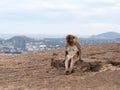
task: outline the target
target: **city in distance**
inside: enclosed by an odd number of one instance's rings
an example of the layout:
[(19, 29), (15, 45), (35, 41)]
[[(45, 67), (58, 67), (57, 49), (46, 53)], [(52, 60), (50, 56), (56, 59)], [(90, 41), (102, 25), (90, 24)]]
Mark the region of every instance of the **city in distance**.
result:
[[(31, 52), (35, 52), (47, 50), (50, 50), (58, 48), (63, 48), (65, 45), (65, 36), (67, 35), (27, 35), (11, 34), (1, 34), (0, 41), (0, 53), (13, 54), (18, 54)], [(107, 33), (103, 33), (96, 35), (89, 36), (85, 36), (77, 35), (82, 46), (93, 44), (97, 44), (110, 43), (120, 43), (120, 33), (114, 32), (105, 32)]]

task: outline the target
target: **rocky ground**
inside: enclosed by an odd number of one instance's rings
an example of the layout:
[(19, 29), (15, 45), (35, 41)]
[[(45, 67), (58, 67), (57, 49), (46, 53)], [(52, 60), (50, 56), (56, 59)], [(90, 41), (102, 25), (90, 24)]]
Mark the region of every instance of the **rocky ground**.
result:
[[(74, 73), (73, 73), (69, 75), (64, 75), (64, 65), (62, 61), (64, 60), (64, 49), (58, 49), (49, 51), (33, 53), (18, 55), (8, 55), (10, 56), (4, 55), (0, 56), (0, 90), (120, 90), (120, 44), (115, 43), (117, 44), (111, 44), (91, 45), (83, 47), (82, 48), (82, 57), (83, 61), (82, 63), (78, 63), (76, 64)], [(56, 66), (55, 62), (56, 63), (58, 64)]]

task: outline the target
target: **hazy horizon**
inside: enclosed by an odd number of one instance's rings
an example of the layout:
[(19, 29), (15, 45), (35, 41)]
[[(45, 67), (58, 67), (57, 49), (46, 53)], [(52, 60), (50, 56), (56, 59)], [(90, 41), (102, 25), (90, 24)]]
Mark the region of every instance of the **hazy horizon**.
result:
[(11, 34), (21, 34), (19, 35), (26, 34), (32, 34), (57, 35), (64, 35), (68, 34), (81, 35), (94, 35), (106, 32), (116, 32), (120, 33), (120, 1), (118, 0), (86, 0), (82, 1), (76, 0), (59, 0), (61, 1), (55, 0), (18, 0), (20, 1), (12, 0), (0, 0), (0, 33)]
[[(7, 33), (0, 33), (1, 36), (0, 37), (1, 38), (7, 39), (15, 36), (25, 36), (33, 38), (65, 38), (66, 34), (23, 34), (15, 33), (17, 34), (13, 33), (14, 34), (10, 33), (9, 34)], [(89, 35), (80, 35), (76, 34), (76, 36), (83, 38), (86, 38), (91, 36)]]
[[(12, 33), (0, 33), (0, 38), (3, 39), (8, 39), (15, 36), (25, 36), (38, 39), (43, 38), (66, 38), (64, 37), (68, 34), (26, 34)], [(104, 32), (102, 33), (97, 34), (87, 35), (73, 34), (74, 35), (75, 35), (80, 38), (88, 38), (94, 35), (99, 35), (100, 34), (107, 33), (109, 32)], [(112, 32), (115, 33), (120, 33), (118, 32)], [(110, 32), (111, 32), (111, 31), (110, 30)]]

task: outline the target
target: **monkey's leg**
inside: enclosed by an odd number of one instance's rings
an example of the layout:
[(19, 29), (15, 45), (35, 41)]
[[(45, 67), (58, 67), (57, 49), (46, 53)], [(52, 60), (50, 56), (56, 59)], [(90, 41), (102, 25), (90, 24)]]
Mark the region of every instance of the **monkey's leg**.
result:
[(70, 69), (70, 73), (74, 72), (73, 71), (74, 65), (75, 62), (73, 58), (71, 58)]
[(76, 55), (71, 58), (70, 69), (70, 73), (73, 73), (73, 69), (74, 69), (75, 62), (79, 60), (79, 57)]
[(65, 61), (65, 74), (68, 75), (69, 73), (69, 66), (70, 56), (68, 54)]

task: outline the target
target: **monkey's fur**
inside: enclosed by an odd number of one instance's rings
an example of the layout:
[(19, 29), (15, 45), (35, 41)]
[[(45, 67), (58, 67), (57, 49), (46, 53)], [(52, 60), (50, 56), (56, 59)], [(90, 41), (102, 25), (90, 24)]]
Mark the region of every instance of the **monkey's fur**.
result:
[(73, 68), (74, 64), (77, 60), (81, 60), (81, 46), (79, 42), (77, 37), (73, 35), (68, 35), (66, 36), (66, 40), (65, 53), (65, 74), (68, 75), (68, 74), (73, 72)]

